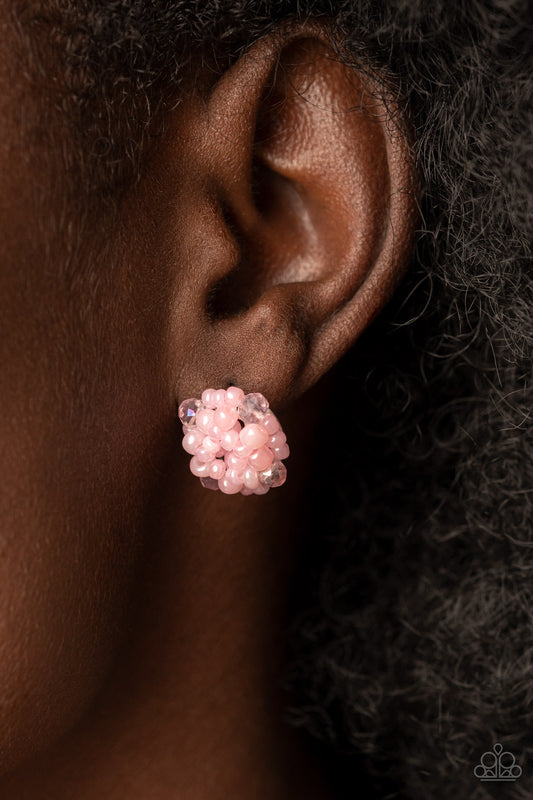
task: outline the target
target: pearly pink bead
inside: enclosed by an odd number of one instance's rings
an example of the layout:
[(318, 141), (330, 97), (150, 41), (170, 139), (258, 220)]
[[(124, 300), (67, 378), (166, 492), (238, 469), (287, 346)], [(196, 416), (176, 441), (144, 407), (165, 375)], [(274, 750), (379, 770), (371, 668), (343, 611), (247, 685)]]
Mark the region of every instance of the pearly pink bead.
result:
[(196, 427), (205, 433), (210, 434), (213, 423), (214, 417), (214, 411), (207, 409), (200, 409), (196, 415)]
[(274, 455), (277, 460), (281, 460), (285, 459), (289, 457), (290, 453), (289, 444), (285, 443), (279, 446), (272, 448)]
[(223, 459), (227, 451), (222, 448), (221, 448), (217, 451), (216, 456), (216, 458), (221, 459)]
[(234, 470), (243, 474), (248, 465), (247, 459), (241, 458), (234, 453), (228, 453), (225, 457), (225, 462), (228, 468)]
[(245, 496), (248, 496), (254, 494), (254, 492), (252, 489), (248, 489), (248, 488), (244, 486), (241, 490), (241, 494)]
[(244, 398), (244, 394), (243, 390), (239, 388), (234, 386), (230, 386), (226, 391), (226, 400), (230, 405), (236, 406)]
[(210, 450), (208, 450), (201, 445), (197, 450), (194, 457), (198, 459), (198, 461), (205, 463), (211, 462), (215, 459), (215, 454)]
[(257, 495), (263, 495), (267, 493), (270, 489), (270, 487), (266, 485), (259, 483), (256, 489), (253, 490), (253, 493)]
[(204, 477), (208, 476), (209, 472), (209, 464), (205, 462), (200, 461), (197, 456), (193, 456), (190, 461), (189, 467), (192, 474), (198, 477)]
[(248, 489), (253, 490), (259, 485), (259, 480), (257, 472), (254, 468), (248, 467), (244, 472), (243, 479), (244, 486)]
[(248, 464), (258, 471), (266, 470), (273, 462), (274, 456), (271, 450), (267, 447), (262, 447), (251, 454), (248, 459)]
[(211, 436), (205, 436), (202, 442), (202, 447), (206, 450), (212, 452), (214, 456), (219, 449), (220, 445), (219, 441), (215, 438)]
[(237, 446), (240, 442), (239, 434), (233, 429), (223, 432), (220, 438), (221, 445), (224, 450), (231, 451)]
[(219, 459), (215, 459), (209, 466), (209, 475), (211, 478), (219, 480), (219, 479), (223, 478), (226, 473), (226, 467), (225, 462)]
[(216, 390), (214, 389), (210, 388), (203, 391), (201, 397), (202, 404), (209, 409), (214, 409), (216, 406)]
[(280, 424), (277, 418), (273, 412), (269, 409), (266, 413), (261, 422), (261, 426), (264, 428), (270, 438), (280, 430)]
[(268, 439), (268, 445), (273, 448), (278, 447), (286, 442), (286, 437), (285, 433), (281, 429), (277, 432)]
[(219, 481), (219, 488), (223, 493), (228, 494), (234, 494), (239, 493), (242, 487), (242, 483), (235, 483), (231, 481), (225, 476)]
[(188, 429), (183, 439), (182, 444), (184, 450), (188, 453), (192, 455), (196, 453), (197, 448), (202, 444), (204, 437), (204, 433), (196, 428)]
[(253, 448), (254, 450), (262, 447), (266, 444), (269, 438), (265, 429), (259, 424), (252, 423), (244, 426), (240, 433), (240, 440), (243, 445)]
[(230, 430), (235, 424), (238, 418), (237, 409), (227, 405), (223, 405), (216, 409), (214, 419), (215, 425), (223, 431)]
[(215, 392), (216, 407), (219, 408), (226, 403), (226, 390), (222, 389), (220, 389)]
[(230, 482), (237, 484), (241, 487), (243, 484), (243, 478), (244, 470), (240, 470), (232, 468), (227, 468), (225, 474), (225, 478)]
[(242, 444), (240, 444), (235, 447), (233, 452), (240, 457), (246, 459), (253, 453), (253, 448)]

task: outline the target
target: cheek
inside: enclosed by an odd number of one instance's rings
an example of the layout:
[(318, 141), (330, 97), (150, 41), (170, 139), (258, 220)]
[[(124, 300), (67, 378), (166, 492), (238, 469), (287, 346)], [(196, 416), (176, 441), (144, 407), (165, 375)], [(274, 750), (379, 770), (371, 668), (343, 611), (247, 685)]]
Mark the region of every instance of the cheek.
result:
[[(144, 533), (156, 475), (160, 473), (172, 435), (172, 402), (161, 390), (166, 380), (158, 372), (163, 344), (157, 321), (165, 316), (152, 296), (150, 319), (141, 303), (118, 286), (109, 287), (109, 299), (99, 296), (98, 311), (80, 313), (81, 296), (62, 305), (56, 293), (45, 305), (56, 310), (61, 306), (60, 323), (42, 309), (24, 317), (24, 342), (18, 341), (15, 294), (10, 295), (14, 316), (7, 327), (0, 326), (6, 365), (1, 374), (0, 459), (0, 772), (6, 771), (49, 743), (72, 725), (88, 707), (105, 678), (121, 639), (130, 587)], [(91, 320), (84, 330), (82, 316)]]

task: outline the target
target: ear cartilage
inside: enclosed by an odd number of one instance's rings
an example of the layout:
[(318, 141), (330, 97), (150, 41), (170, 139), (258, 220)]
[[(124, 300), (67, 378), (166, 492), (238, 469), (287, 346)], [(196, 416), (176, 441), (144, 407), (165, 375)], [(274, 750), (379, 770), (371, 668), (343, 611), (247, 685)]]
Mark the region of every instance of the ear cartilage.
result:
[(190, 471), (198, 477), (205, 488), (221, 491), (226, 494), (261, 495), (285, 483), (287, 471), (282, 461), (288, 457), (290, 452), (285, 435), (277, 418), (271, 410), (265, 397), (259, 393), (244, 394), (243, 390), (231, 385), (227, 390), (205, 389), (200, 399), (193, 398), (185, 400), (179, 405), (178, 415), (183, 427), (183, 447), (187, 453), (191, 454)]

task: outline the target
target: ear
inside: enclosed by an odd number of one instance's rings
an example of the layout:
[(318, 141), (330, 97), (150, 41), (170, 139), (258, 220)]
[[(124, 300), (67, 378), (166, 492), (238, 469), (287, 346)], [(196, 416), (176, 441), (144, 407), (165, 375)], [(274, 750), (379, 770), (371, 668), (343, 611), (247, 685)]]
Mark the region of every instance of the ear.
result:
[[(386, 303), (405, 269), (412, 246), (416, 218), (413, 194), (413, 166), (404, 125), (383, 87), (365, 71), (342, 64), (329, 37), (318, 25), (306, 25), (269, 35), (258, 42), (196, 101), (189, 104), (178, 138), (184, 203), (177, 219), (188, 261), (180, 275), (176, 319), (187, 326), (185, 351), (179, 351), (179, 397), (198, 396), (206, 386), (223, 386), (233, 383), (248, 391), (262, 391), (278, 409), (284, 401), (305, 391), (325, 373), (353, 343)], [(176, 342), (183, 336), (183, 329), (176, 331)]]

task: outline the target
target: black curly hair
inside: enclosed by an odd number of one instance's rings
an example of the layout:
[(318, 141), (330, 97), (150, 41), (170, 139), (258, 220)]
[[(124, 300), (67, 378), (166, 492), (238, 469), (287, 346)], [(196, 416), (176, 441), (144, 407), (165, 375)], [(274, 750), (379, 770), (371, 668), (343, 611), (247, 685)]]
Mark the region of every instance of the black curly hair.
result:
[(291, 0), (47, 0), (37, 12), (25, 3), (16, 11), (18, 28), (32, 31), (41, 60), (54, 52), (61, 66), (53, 87), (56, 118), (66, 125), (73, 145), (65, 150), (66, 168), (87, 191), (87, 199), (115, 199), (139, 174), (168, 107), (177, 103), (200, 65), (220, 72), (282, 19), (320, 16), (331, 26), (343, 57), (378, 71), (411, 121), (421, 182), (421, 226), (411, 267), (392, 301), (337, 369), (338, 391), (350, 392), (360, 422), (327, 491), (309, 492), (316, 500), (300, 575), (295, 582), (293, 646), (287, 677), (295, 698), (289, 718), (337, 750), (356, 793), (368, 775), (370, 796), (470, 800), (493, 797), (499, 785), (480, 782), (472, 773), (482, 754), (498, 741), (514, 753), (523, 770), (520, 780), (503, 785), (507, 799), (533, 796), (533, 586), (532, 295), (531, 266), (533, 21), (527, 0)]

